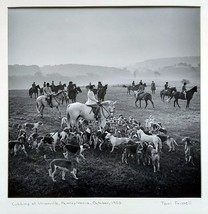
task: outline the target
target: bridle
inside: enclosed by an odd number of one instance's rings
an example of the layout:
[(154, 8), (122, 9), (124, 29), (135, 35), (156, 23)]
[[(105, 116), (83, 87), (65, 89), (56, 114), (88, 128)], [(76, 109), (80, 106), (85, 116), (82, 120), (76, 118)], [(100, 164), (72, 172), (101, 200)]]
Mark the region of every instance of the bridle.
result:
[(61, 92), (60, 91), (58, 95), (57, 94), (55, 95), (56, 96), (52, 95), (55, 101), (59, 104), (60, 104), (61, 100), (61, 99), (62, 98), (58, 99), (55, 97), (59, 96), (61, 93), (62, 95), (63, 96), (64, 91), (61, 91)]
[[(112, 113), (113, 115), (115, 111), (111, 111), (107, 109), (104, 105), (101, 105), (100, 107), (103, 115), (106, 120)], [(104, 111), (107, 112), (107, 113), (108, 114), (106, 118)]]

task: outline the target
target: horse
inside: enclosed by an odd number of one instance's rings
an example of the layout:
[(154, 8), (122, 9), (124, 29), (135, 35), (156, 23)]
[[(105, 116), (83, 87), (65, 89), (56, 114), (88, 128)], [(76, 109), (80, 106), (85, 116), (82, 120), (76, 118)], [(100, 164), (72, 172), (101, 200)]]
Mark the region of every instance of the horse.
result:
[(99, 89), (97, 93), (98, 101), (104, 101), (104, 98), (106, 94), (106, 91), (108, 86), (106, 83), (106, 85)]
[(78, 93), (82, 93), (82, 91), (80, 87), (77, 87), (68, 92), (68, 94), (65, 94), (64, 99), (62, 101), (62, 105), (65, 99), (66, 103), (67, 105), (69, 103), (69, 99), (73, 100), (72, 101), (72, 103), (76, 102), (76, 97)]
[[(133, 92), (138, 90), (140, 85), (141, 84), (138, 84), (134, 86), (128, 86), (127, 89), (127, 95), (130, 95), (130, 91), (134, 91)], [(147, 87), (146, 83), (144, 83), (143, 86), (146, 87)]]
[(165, 95), (166, 96), (168, 96), (168, 98), (171, 97), (172, 93), (177, 91), (176, 87), (172, 87), (170, 88), (166, 89), (168, 90), (162, 89), (164, 90), (160, 91), (160, 96), (162, 101), (164, 102)]
[(175, 103), (177, 103), (177, 104), (180, 109), (180, 107), (178, 103), (178, 99), (186, 100), (187, 100), (186, 108), (189, 108), (189, 104), (191, 99), (192, 99), (194, 93), (197, 92), (197, 86), (194, 86), (194, 87), (186, 92), (186, 99), (185, 98), (183, 93), (181, 92), (177, 92), (173, 93), (171, 97), (170, 98), (171, 100), (174, 96), (175, 100), (174, 101), (174, 106), (175, 108)]
[(40, 86), (38, 85), (36, 85), (35, 88), (32, 88), (32, 86), (29, 90), (29, 95), (31, 99), (34, 92), (35, 95), (35, 98), (39, 97), (38, 96), (38, 89), (40, 89)]
[(55, 86), (50, 85), (50, 86), (52, 90), (52, 92), (57, 93), (60, 91), (64, 90), (64, 86), (65, 88), (66, 86), (65, 82), (63, 85), (53, 85)]
[[(66, 114), (67, 112), (67, 123), (68, 127), (71, 127), (78, 126), (78, 121), (80, 117), (89, 121), (94, 121), (96, 120), (91, 106), (86, 106), (88, 105), (81, 103), (78, 102), (70, 104), (67, 107)], [(115, 110), (115, 105), (117, 101), (113, 102), (114, 101), (103, 101), (105, 102), (101, 102), (100, 111), (100, 117), (98, 121), (99, 125), (103, 128), (105, 127), (107, 118), (112, 117), (113, 117)]]
[[(39, 96), (36, 100), (36, 108), (37, 112), (41, 114), (41, 118), (43, 118), (43, 111), (45, 107), (45, 106), (49, 106), (49, 105), (47, 101), (47, 97), (46, 95), (43, 95)], [(53, 93), (51, 102), (53, 107), (56, 107), (59, 113), (59, 117), (61, 117), (61, 113), (59, 109), (59, 106), (63, 98), (65, 92), (63, 91), (61, 91), (56, 94), (54, 94)]]
[(145, 104), (145, 108), (146, 108), (148, 104), (148, 101), (149, 99), (152, 104), (152, 105), (154, 109), (154, 102), (152, 100), (152, 95), (149, 93), (145, 92), (141, 94), (138, 94), (135, 92), (134, 91), (136, 99), (135, 102), (135, 106), (138, 107), (137, 105), (138, 99), (140, 102), (140, 109), (141, 107), (141, 100), (145, 100), (146, 106)]

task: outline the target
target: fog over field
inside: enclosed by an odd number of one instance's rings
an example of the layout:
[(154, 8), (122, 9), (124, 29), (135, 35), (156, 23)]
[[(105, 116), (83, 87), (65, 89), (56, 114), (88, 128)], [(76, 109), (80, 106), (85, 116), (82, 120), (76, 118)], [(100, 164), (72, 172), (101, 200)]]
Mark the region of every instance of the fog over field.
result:
[(200, 57), (179, 57), (177, 58), (173, 58), (159, 59), (149, 60), (132, 65), (121, 68), (100, 66), (84, 65), (74, 64), (52, 65), (48, 65), (40, 67), (36, 65), (29, 66), (21, 65), (9, 65), (9, 89), (29, 89), (33, 81), (34, 81), (41, 86), (45, 80), (47, 82), (55, 81), (55, 85), (60, 81), (67, 84), (70, 81), (72, 81), (79, 85), (86, 85), (90, 82), (96, 85), (99, 80), (106, 84), (115, 84), (113, 85), (122, 84), (130, 84), (133, 80), (137, 83), (141, 79), (149, 85), (153, 79), (157, 84), (164, 84), (165, 81), (173, 82), (176, 81), (180, 81), (183, 79), (189, 80), (190, 84), (199, 84), (200, 76)]
[(42, 86), (44, 81), (49, 82), (54, 80), (56, 85), (60, 81), (67, 84), (71, 80), (79, 85), (85, 85), (91, 82), (96, 85), (99, 80), (106, 84), (131, 84), (134, 79), (137, 83), (141, 79), (149, 85), (153, 79), (158, 84), (164, 85), (164, 81), (180, 81), (185, 78), (192, 84), (199, 84), (200, 74), (200, 12), (199, 8), (189, 8), (183, 7), (175, 8), (169, 7), (145, 8), (136, 7), (138, 8), (85, 8), (80, 9), (76, 8), (24, 9), (9, 9), (8, 19), (9, 27), (8, 47), (9, 49), (8, 59), (9, 65), (9, 89), (26, 89), (30, 88), (33, 81)]

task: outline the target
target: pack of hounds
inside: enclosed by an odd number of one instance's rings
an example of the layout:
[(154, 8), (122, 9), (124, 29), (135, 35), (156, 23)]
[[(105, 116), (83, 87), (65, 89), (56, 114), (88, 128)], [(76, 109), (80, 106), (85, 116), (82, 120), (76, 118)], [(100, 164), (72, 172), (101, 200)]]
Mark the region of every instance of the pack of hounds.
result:
[[(120, 115), (107, 120), (107, 123), (104, 129), (98, 127), (97, 121), (88, 121), (84, 119), (79, 120), (77, 127), (68, 127), (67, 124), (66, 118), (62, 118), (61, 123), (61, 131), (48, 133), (40, 136), (39, 131), (44, 125), (41, 121), (34, 123), (15, 124), (13, 128), (18, 130), (18, 135), (16, 140), (9, 140), (9, 151), (11, 156), (16, 156), (21, 150), (28, 158), (28, 154), (26, 150), (31, 149), (39, 153), (42, 147), (48, 147), (52, 153), (56, 153), (57, 148), (63, 150), (63, 154), (62, 158), (49, 160), (44, 154), (43, 158), (49, 163), (49, 175), (55, 183), (55, 174), (59, 168), (62, 172), (62, 180), (65, 180), (65, 176), (66, 172), (70, 172), (75, 180), (77, 178), (77, 171), (80, 161), (86, 161), (84, 154), (84, 150), (96, 149), (103, 150), (101, 149), (111, 148), (111, 154), (117, 147), (121, 153), (121, 162), (124, 164), (128, 164), (129, 158), (134, 159), (138, 165), (152, 165), (154, 172), (160, 171), (160, 161), (163, 145), (167, 146), (169, 152), (175, 152), (178, 145), (174, 138), (168, 135), (167, 134), (167, 130), (151, 115), (145, 121), (145, 126), (141, 126), (141, 122), (136, 121), (131, 115), (128, 119), (123, 117), (123, 115)], [(186, 137), (181, 140), (184, 146), (185, 165), (189, 163), (193, 165), (194, 149), (194, 143), (189, 137)]]

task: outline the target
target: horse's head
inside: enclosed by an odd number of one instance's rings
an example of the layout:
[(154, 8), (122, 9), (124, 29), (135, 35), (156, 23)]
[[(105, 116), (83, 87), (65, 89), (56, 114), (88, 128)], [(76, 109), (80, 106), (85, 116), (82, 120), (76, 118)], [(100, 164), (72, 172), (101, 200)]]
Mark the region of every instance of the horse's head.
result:
[(194, 92), (197, 92), (197, 86), (194, 86)]
[(118, 101), (112, 102), (114, 101), (103, 101), (101, 104), (107, 107), (108, 113), (109, 111), (109, 116), (113, 117), (113, 116), (115, 112), (115, 105), (117, 102)]
[(80, 87), (76, 87), (76, 90), (81, 93), (82, 93), (82, 91)]
[(35, 86), (37, 87), (35, 88), (40, 89), (40, 86), (38, 85)]

